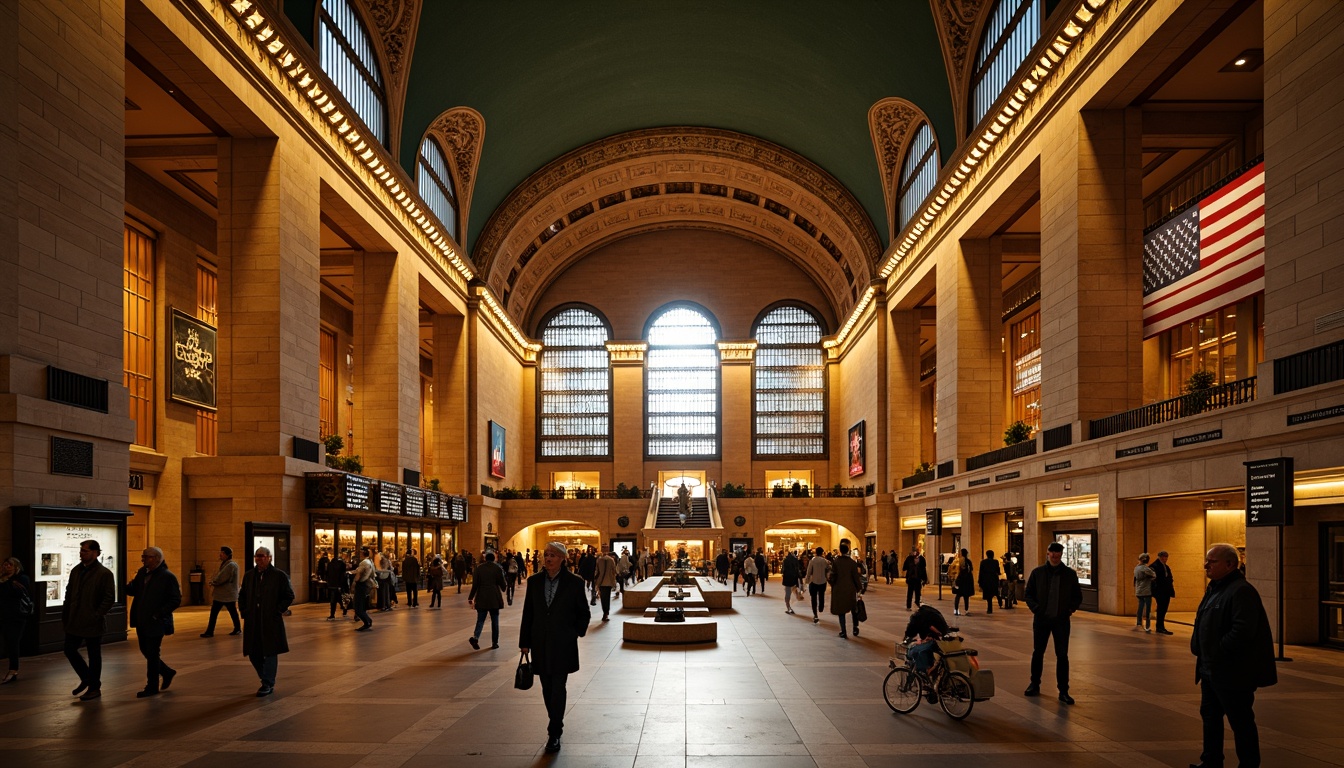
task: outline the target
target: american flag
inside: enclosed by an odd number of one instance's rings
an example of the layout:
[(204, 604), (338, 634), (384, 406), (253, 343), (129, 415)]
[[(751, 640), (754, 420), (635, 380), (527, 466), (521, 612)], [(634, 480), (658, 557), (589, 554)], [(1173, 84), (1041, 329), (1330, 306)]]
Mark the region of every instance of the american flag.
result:
[(1143, 308), (1144, 338), (1148, 338), (1264, 290), (1264, 166), (1261, 162), (1145, 236), (1143, 263), (1144, 297)]

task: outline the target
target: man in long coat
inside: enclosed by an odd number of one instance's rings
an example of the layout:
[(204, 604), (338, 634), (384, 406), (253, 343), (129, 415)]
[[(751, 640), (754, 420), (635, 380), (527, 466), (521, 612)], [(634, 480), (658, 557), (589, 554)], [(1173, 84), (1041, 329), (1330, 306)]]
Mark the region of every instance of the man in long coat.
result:
[(583, 579), (562, 569), (566, 554), (564, 544), (552, 542), (545, 547), (542, 571), (528, 579), (521, 622), (519, 647), (523, 654), (531, 654), (531, 669), (539, 677), (549, 718), (546, 751), (552, 753), (560, 751), (567, 694), (566, 687), (567, 675), (579, 670), (578, 638), (585, 635), (591, 617)]
[(255, 567), (245, 574), (240, 591), (239, 602), (244, 623), (243, 652), (250, 660), (260, 679), (260, 686), (256, 693), (259, 698), (273, 694), (278, 666), (278, 655), (288, 652), (284, 618), (295, 598), (288, 574), (272, 566), (272, 553), (267, 547), (259, 547), (255, 554)]
[(479, 649), (479, 640), (487, 615), (491, 618), (492, 638), (492, 649), (498, 648), (499, 630), (499, 613), (504, 605), (504, 596), (507, 589), (506, 578), (502, 569), (496, 561), (496, 554), (492, 551), (487, 551), (484, 556), (484, 561), (475, 568), (467, 603), (476, 609), (477, 617), (474, 633), (468, 640), (473, 649)]
[(180, 606), (182, 599), (178, 578), (166, 566), (162, 549), (148, 546), (142, 553), (142, 566), (126, 588), (126, 594), (135, 598), (132, 602), (128, 614), (129, 625), (136, 629), (139, 648), (146, 661), (146, 687), (136, 695), (141, 698), (155, 695), (169, 687), (176, 672), (161, 660), (161, 649), (164, 636), (173, 634), (174, 627), (172, 613)]
[[(846, 615), (854, 613), (857, 607), (858, 597), (862, 584), (858, 564), (849, 556), (850, 546), (848, 539), (842, 539), (840, 543), (840, 553), (831, 564), (832, 568), (830, 578), (832, 586), (831, 613), (838, 616), (840, 627), (839, 637), (847, 638), (846, 625)], [(854, 622), (854, 635), (859, 636), (859, 622), (856, 615)]]

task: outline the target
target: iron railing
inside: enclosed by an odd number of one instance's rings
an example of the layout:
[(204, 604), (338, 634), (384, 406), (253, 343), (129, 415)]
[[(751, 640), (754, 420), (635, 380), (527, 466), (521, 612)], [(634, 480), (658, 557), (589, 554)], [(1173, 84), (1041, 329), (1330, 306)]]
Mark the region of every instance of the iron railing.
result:
[(901, 487), (904, 489), (932, 481), (936, 478), (936, 472), (933, 468), (928, 470), (920, 471), (901, 479)]
[(1254, 401), (1256, 394), (1256, 376), (1204, 390), (1190, 393), (1089, 422), (1089, 439), (1096, 439), (1187, 417), (1244, 403)]
[(1344, 340), (1332, 343), (1274, 360), (1274, 394), (1281, 394), (1321, 384), (1344, 380)]
[(1004, 462), (1036, 454), (1037, 446), (1035, 439), (1030, 439), (1019, 443), (967, 458), (966, 463), (966, 471), (973, 471)]

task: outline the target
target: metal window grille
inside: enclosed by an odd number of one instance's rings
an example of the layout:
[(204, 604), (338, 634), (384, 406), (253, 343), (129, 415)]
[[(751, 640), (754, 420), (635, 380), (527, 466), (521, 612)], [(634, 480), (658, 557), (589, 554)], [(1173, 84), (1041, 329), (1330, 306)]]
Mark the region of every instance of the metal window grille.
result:
[(698, 311), (687, 307), (674, 307), (661, 314), (649, 330), (646, 364), (646, 453), (650, 456), (717, 456), (719, 451), (718, 420), (720, 403), (719, 388), (719, 359), (716, 333), (709, 319)]
[(816, 317), (802, 307), (786, 306), (773, 310), (762, 319), (754, 332), (757, 345), (754, 368), (755, 428), (755, 453), (762, 456), (825, 455), (826, 416), (822, 328)]
[(971, 79), (971, 104), (969, 129), (973, 130), (988, 113), (999, 96), (1012, 82), (1014, 76), (1040, 38), (1044, 16), (1042, 0), (1001, 0), (996, 6), (984, 30)]
[(907, 151), (902, 167), (898, 192), (898, 215), (897, 230), (902, 229), (914, 216), (923, 202), (933, 190), (936, 183), (940, 166), (939, 155), (930, 124), (925, 121), (918, 129)]
[(336, 422), (337, 418), (336, 399), (337, 380), (336, 373), (336, 334), (325, 329), (320, 329), (319, 374), (319, 437), (323, 440), (336, 432)]
[(566, 308), (547, 321), (541, 333), (543, 346), (540, 361), (541, 423), (540, 450), (542, 457), (605, 457), (610, 455), (611, 395), (610, 388), (609, 355), (605, 346), (610, 336), (604, 322), (591, 311), (580, 308)]
[(417, 177), (420, 196), (454, 240), (458, 240), (458, 205), (454, 187), (445, 156), (436, 140), (426, 137), (422, 143), (420, 151)]
[(371, 41), (362, 21), (348, 0), (322, 0), (318, 37), (321, 67), (355, 112), (380, 143), (387, 145), (387, 127), (384, 86)]
[(155, 439), (155, 311), (154, 290), (154, 239), (127, 224), (124, 228), (124, 382), (129, 394), (130, 416), (136, 424), (135, 444), (153, 448)]

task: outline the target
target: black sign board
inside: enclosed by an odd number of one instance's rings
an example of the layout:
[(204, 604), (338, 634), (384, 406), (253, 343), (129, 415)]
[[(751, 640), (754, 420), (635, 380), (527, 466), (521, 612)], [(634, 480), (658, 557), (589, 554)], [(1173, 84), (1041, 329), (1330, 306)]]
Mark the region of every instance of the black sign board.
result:
[(1061, 462), (1047, 463), (1045, 466), (1045, 471), (1049, 472), (1072, 468), (1071, 467), (1071, 460), (1059, 461)]
[(1000, 482), (1008, 480), (1016, 479), (1020, 477), (1020, 470), (1011, 472), (995, 475), (995, 481)]
[(1287, 417), (1287, 425), (1292, 426), (1315, 421), (1344, 416), (1344, 405), (1340, 405), (1296, 414), (1289, 414)]
[(216, 328), (174, 309), (171, 313), (171, 334), (169, 354), (169, 368), (170, 398), (175, 401), (182, 402), (207, 410), (216, 410)]
[(1289, 457), (1278, 458), (1244, 463), (1246, 467), (1246, 527), (1273, 527), (1293, 525), (1293, 459)]
[(926, 535), (931, 536), (940, 536), (942, 532), (942, 508), (931, 508), (926, 510)]
[(1216, 440), (1221, 440), (1223, 436), (1222, 429), (1207, 431), (1173, 438), (1173, 447), (1178, 447), (1201, 443)]
[(973, 479), (967, 482), (969, 487), (976, 487), (981, 485), (985, 485), (991, 482), (989, 477), (982, 477), (984, 478)]
[(955, 490), (955, 483), (949, 485), (940, 487), (938, 490), (940, 493), (947, 492)]
[(1117, 449), (1114, 454), (1117, 459), (1154, 452), (1158, 451), (1158, 443), (1154, 442), (1122, 449)]
[(898, 497), (898, 501), (904, 501), (908, 500), (912, 498), (912, 494), (906, 494)]

